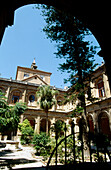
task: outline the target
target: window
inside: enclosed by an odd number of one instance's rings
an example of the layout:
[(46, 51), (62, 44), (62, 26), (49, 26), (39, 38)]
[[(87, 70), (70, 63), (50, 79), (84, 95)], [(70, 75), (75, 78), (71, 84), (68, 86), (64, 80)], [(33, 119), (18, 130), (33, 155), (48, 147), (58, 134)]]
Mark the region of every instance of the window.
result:
[(63, 110), (64, 107), (62, 103), (63, 101), (63, 97), (59, 96), (57, 98), (57, 109)]
[(43, 81), (44, 80), (44, 76), (42, 75), (40, 75), (40, 77)]
[(62, 104), (63, 98), (60, 96), (58, 97), (57, 98), (57, 103), (60, 107)]
[(103, 81), (101, 81), (98, 83), (98, 87), (99, 97), (104, 97), (105, 95), (104, 85)]
[(19, 101), (19, 96), (13, 96), (12, 99), (12, 103), (20, 102)]
[(12, 103), (14, 103), (19, 102), (20, 96), (20, 92), (18, 91), (14, 91), (12, 95)]
[(24, 73), (24, 78), (30, 77), (29, 76), (29, 74), (28, 73)]
[(29, 101), (32, 102), (36, 101), (35, 100), (35, 96), (34, 95), (30, 95), (29, 97)]

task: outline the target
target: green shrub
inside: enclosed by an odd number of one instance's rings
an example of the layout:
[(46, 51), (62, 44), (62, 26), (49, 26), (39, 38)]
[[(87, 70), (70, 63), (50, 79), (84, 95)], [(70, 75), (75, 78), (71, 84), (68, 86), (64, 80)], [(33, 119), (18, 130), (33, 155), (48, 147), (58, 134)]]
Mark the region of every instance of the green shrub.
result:
[(35, 134), (33, 138), (33, 141), (34, 147), (36, 150), (36, 154), (39, 156), (46, 156), (50, 154), (51, 144), (50, 145), (51, 140), (49, 136), (47, 135), (45, 135), (47, 134), (43, 132), (40, 134)]
[(18, 126), (22, 134), (21, 139), (21, 144), (27, 144), (31, 143), (31, 138), (34, 134), (34, 131), (30, 124), (30, 122), (26, 119), (21, 123), (19, 123), (19, 126)]

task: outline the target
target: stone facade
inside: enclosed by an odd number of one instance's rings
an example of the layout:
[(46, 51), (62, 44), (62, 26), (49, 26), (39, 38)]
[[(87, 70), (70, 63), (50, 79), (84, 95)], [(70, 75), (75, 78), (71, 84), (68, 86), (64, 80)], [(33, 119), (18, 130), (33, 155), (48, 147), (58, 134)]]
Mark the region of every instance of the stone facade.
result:
[[(21, 101), (26, 103), (28, 107), (28, 108), (25, 112), (21, 117), (21, 121), (22, 123), (25, 118), (29, 120), (36, 133), (40, 133), (42, 131), (46, 132), (46, 113), (42, 110), (40, 108), (38, 104), (37, 103), (38, 98), (37, 100), (36, 94), (37, 90), (40, 85), (50, 85), (50, 79), (51, 73), (39, 70), (38, 70), (36, 65), (35, 60), (34, 60), (31, 66), (31, 68), (27, 68), (18, 66), (17, 69), (16, 78), (15, 80), (9, 79), (0, 78), (0, 90), (4, 93), (6, 94), (8, 104), (13, 105), (17, 102)], [(92, 103), (86, 100), (87, 119), (88, 119), (90, 125), (90, 129), (93, 133), (95, 127), (99, 133), (100, 132), (109, 135), (107, 136), (111, 137), (111, 96), (109, 84), (107, 75), (106, 74), (105, 66), (103, 63), (101, 66), (97, 68), (91, 76), (91, 81), (89, 84), (91, 88), (91, 90), (92, 96), (97, 98), (97, 100)], [(67, 93), (68, 89), (67, 88), (63, 89), (59, 89), (54, 87), (50, 87), (59, 91), (59, 94), (54, 97), (58, 100), (58, 104), (51, 109), (48, 114), (49, 125), (49, 129), (57, 120), (61, 120), (69, 124), (71, 120), (69, 116), (75, 107), (77, 105), (72, 102), (71, 102), (65, 105), (59, 105), (59, 102), (63, 100), (64, 98), (64, 94)], [(76, 124), (75, 129), (77, 131), (79, 130), (77, 122), (78, 122), (79, 118), (78, 116), (78, 118), (74, 118)], [(87, 96), (87, 88), (86, 90), (86, 98)]]
[(92, 96), (97, 98), (97, 100), (92, 103), (91, 103), (88, 101), (86, 101), (87, 105), (86, 109), (87, 111), (87, 117), (89, 121), (90, 127), (90, 129), (93, 133), (94, 129), (95, 128), (96, 128), (98, 132), (102, 133), (109, 136), (110, 140), (111, 138), (111, 94), (108, 79), (106, 72), (106, 69), (104, 64), (101, 65), (101, 66), (97, 68), (93, 74), (91, 76), (91, 80), (90, 84)]
[[(22, 116), (20, 121), (23, 122), (24, 119), (28, 119), (30, 122), (35, 131), (35, 132), (39, 133), (42, 131), (46, 132), (46, 113), (42, 110), (41, 110), (39, 105), (37, 103), (37, 98), (36, 94), (37, 90), (40, 85), (50, 85), (50, 79), (51, 73), (39, 70), (38, 70), (36, 65), (35, 60), (34, 60), (31, 66), (31, 68), (27, 68), (18, 66), (17, 69), (16, 78), (15, 80), (9, 79), (0, 78), (0, 90), (7, 95), (4, 95), (7, 97), (7, 101), (9, 105), (13, 105), (17, 102), (24, 102), (27, 104), (28, 108)], [(56, 106), (52, 106), (54, 107), (48, 112), (49, 128), (50, 130), (50, 128), (56, 120), (61, 120), (65, 122), (66, 122), (69, 120), (68, 115), (71, 111), (73, 106), (72, 106), (68, 104), (64, 106), (57, 104)], [(59, 94), (55, 96), (57, 100), (57, 101), (61, 101), (64, 99), (64, 95), (67, 91), (67, 89), (59, 89), (54, 87), (50, 87), (59, 91)]]

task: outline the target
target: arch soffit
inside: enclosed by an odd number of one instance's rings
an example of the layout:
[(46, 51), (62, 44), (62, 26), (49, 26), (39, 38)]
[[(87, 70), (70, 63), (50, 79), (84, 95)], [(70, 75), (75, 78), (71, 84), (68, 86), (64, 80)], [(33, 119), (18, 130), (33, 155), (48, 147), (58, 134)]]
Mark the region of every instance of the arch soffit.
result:
[(25, 115), (23, 119), (23, 120), (27, 119), (30, 120), (34, 120), (35, 122), (35, 117), (30, 115), (29, 117), (29, 115)]
[(64, 0), (64, 2), (62, 2), (59, 0), (51, 1), (53, 0), (46, 0), (48, 1), (44, 0), (23, 0), (19, 1), (21, 0), (16, 0), (14, 3), (14, 10), (16, 10), (21, 7), (32, 4), (43, 4), (53, 6), (60, 9), (60, 8), (67, 7), (69, 9), (71, 6), (72, 5), (70, 1), (73, 1), (71, 0), (67, 3), (68, 2)]
[[(104, 37), (105, 31), (106, 30), (102, 27), (103, 25), (103, 18), (105, 19), (104, 22), (108, 21), (108, 18), (104, 16), (104, 14), (100, 11), (103, 11), (105, 7), (105, 5), (108, 9), (108, 4), (102, 4), (101, 2), (101, 9), (97, 4), (95, 7), (95, 4), (88, 8), (88, 6), (87, 2), (81, 2), (81, 7), (79, 3), (79, 2), (76, 1), (76, 5), (74, 5), (74, 1), (72, 0), (67, 1), (65, 0), (54, 0), (56, 1), (49, 0), (45, 1), (47, 0), (16, 0), (14, 3), (14, 10), (15, 10), (26, 5), (35, 4), (43, 4), (53, 6), (58, 9), (63, 11), (63, 10), (68, 12), (79, 19), (79, 20), (83, 22), (86, 27), (91, 31), (98, 41), (102, 49), (100, 53), (102, 56), (106, 53), (103, 52), (107, 49), (103, 41), (102, 34)], [(92, 13), (94, 12), (95, 9), (95, 12), (93, 16)], [(99, 16), (98, 14), (99, 12)]]
[(64, 100), (64, 96), (60, 94), (56, 96), (57, 101), (59, 99), (60, 99)]
[(21, 94), (23, 91), (17, 88), (15, 88), (11, 90), (10, 93), (12, 94), (14, 92), (19, 91)]
[[(46, 121), (46, 118), (45, 117), (41, 117), (40, 120), (40, 124), (42, 121)], [(48, 117), (48, 122), (52, 123), (51, 122), (50, 117), (49, 119)]]
[(110, 113), (108, 111), (104, 110), (105, 111), (100, 111), (97, 115), (97, 121), (99, 118), (99, 116), (105, 113), (109, 120), (110, 122)]
[[(54, 0), (56, 1), (49, 0), (45, 1), (47, 0), (21, 0), (23, 1), (16, 0), (14, 4), (14, 11), (22, 7), (33, 4), (43, 4), (55, 7), (56, 8), (59, 10), (65, 11), (71, 14), (76, 17), (85, 24), (86, 27), (89, 28), (90, 31), (94, 34), (97, 39), (98, 34), (94, 32), (95, 29), (93, 28), (95, 24), (96, 20), (96, 19), (92, 17), (91, 8), (88, 12), (88, 8), (86, 8), (85, 1), (83, 4), (84, 8), (80, 7), (79, 3), (77, 6), (77, 2), (76, 1), (76, 6), (74, 4), (73, 0), (69, 0), (68, 2), (65, 0), (64, 1), (60, 0)], [(96, 11), (95, 7), (94, 5), (95, 13)], [(85, 7), (86, 9), (87, 12), (86, 13), (85, 11)], [(82, 17), (81, 14), (81, 13), (85, 13), (84, 14), (84, 15), (82, 14)], [(79, 10), (77, 7), (79, 5)], [(95, 14), (96, 18), (98, 17)], [(97, 12), (98, 14), (98, 10), (97, 8)], [(96, 23), (97, 25), (98, 23), (98, 22)], [(92, 24), (93, 22), (94, 24)], [(81, 5), (82, 7), (82, 4)], [(80, 9), (80, 12), (79, 11)]]
[(10, 100), (12, 97), (14, 92), (19, 92), (20, 94), (20, 98), (22, 98), (22, 95), (23, 91), (17, 88), (13, 89), (10, 91), (11, 96), (10, 94)]
[[(2, 10), (6, 8), (7, 9), (10, 11), (10, 16), (8, 16), (7, 25), (4, 25), (4, 29), (2, 35), (1, 33), (0, 42), (1, 42), (4, 32), (5, 28), (9, 25), (13, 25), (14, 19), (14, 11), (19, 8), (26, 5), (35, 4), (44, 4), (48, 5), (53, 6), (63, 11), (66, 10), (71, 14), (74, 16), (75, 16), (85, 24), (87, 28), (89, 28), (94, 35), (98, 41), (102, 49), (101, 52), (99, 52), (101, 56), (105, 56), (110, 54), (110, 48), (108, 51), (107, 42), (105, 45), (104, 41), (107, 40), (109, 40), (108, 36), (104, 35), (106, 34), (109, 35), (109, 33), (110, 29), (108, 24), (106, 23), (110, 23), (108, 21), (110, 20), (109, 10), (104, 14), (102, 11), (104, 11), (105, 7), (108, 10), (110, 5), (108, 3), (104, 3), (104, 5), (101, 1), (101, 9), (100, 7), (100, 3), (99, 5), (94, 3), (94, 4), (88, 6), (87, 2), (81, 2), (81, 6), (79, 2), (80, 1), (76, 1), (76, 5), (75, 5), (73, 0), (66, 1), (66, 0), (44, 0), (11, 0), (6, 3), (3, 0), (2, 3), (1, 8)], [(103, 21), (105, 26), (106, 24), (106, 27), (103, 27)], [(94, 13), (94, 15), (91, 14)], [(107, 53), (106, 55), (104, 54)], [(108, 31), (106, 30), (108, 29)]]

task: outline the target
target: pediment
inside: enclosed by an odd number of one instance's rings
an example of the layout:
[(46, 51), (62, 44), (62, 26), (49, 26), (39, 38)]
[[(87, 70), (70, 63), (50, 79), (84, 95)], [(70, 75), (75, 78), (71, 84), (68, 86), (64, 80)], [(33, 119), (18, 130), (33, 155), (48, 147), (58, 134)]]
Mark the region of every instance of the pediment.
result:
[(40, 84), (44, 85), (48, 85), (43, 79), (36, 74), (34, 75), (26, 78), (25, 77), (22, 81), (26, 82), (24, 81), (36, 84), (38, 84), (42, 85)]

